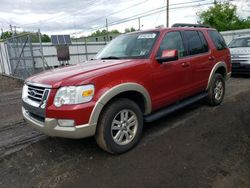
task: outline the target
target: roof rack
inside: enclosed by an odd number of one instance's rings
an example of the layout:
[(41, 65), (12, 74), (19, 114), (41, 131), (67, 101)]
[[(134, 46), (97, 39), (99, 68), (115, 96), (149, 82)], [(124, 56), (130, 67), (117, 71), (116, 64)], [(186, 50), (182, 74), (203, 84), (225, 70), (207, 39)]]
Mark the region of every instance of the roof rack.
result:
[(194, 24), (180, 23), (175, 23), (177, 24), (173, 24), (172, 27), (187, 27), (202, 28), (212, 28), (208, 25), (198, 24)]

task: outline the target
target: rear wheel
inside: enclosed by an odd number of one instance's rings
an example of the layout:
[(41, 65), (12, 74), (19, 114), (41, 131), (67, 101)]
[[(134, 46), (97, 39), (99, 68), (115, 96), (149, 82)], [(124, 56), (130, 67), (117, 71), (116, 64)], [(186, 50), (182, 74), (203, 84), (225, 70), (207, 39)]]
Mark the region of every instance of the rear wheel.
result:
[(209, 105), (214, 106), (219, 105), (223, 100), (225, 93), (225, 81), (224, 77), (220, 74), (216, 73), (213, 78), (212, 82), (209, 89), (208, 90), (208, 97), (207, 97)]
[(121, 98), (114, 101), (105, 108), (102, 113), (99, 121), (95, 138), (99, 146), (106, 151), (110, 153), (122, 153), (127, 151), (133, 147), (137, 144), (141, 136), (143, 125), (143, 116), (141, 111), (138, 105), (134, 102), (128, 99)]

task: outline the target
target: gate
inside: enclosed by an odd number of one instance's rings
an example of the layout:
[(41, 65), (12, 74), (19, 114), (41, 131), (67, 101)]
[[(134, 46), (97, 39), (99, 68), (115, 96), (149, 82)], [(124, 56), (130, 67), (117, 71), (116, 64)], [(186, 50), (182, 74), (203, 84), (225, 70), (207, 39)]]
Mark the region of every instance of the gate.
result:
[(24, 35), (15, 36), (10, 38), (5, 41), (5, 43), (7, 46), (9, 56), (10, 68), (10, 75), (21, 79), (25, 79), (30, 76), (43, 70), (43, 67), (36, 67), (36, 63), (34, 59), (33, 51), (36, 50), (40, 51), (42, 53), (42, 49), (33, 49), (31, 35), (29, 34), (22, 34)]

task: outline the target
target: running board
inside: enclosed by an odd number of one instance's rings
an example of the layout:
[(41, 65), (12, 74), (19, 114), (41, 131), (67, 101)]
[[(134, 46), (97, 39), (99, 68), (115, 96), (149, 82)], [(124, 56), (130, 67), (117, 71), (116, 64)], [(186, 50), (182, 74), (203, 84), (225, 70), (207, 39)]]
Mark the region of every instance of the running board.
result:
[(202, 99), (203, 99), (208, 96), (208, 93), (206, 92), (204, 92), (194, 96), (187, 99), (185, 99), (176, 104), (171, 105), (150, 115), (144, 117), (144, 121), (147, 122), (151, 122), (163, 117), (172, 113), (180, 109), (190, 105)]

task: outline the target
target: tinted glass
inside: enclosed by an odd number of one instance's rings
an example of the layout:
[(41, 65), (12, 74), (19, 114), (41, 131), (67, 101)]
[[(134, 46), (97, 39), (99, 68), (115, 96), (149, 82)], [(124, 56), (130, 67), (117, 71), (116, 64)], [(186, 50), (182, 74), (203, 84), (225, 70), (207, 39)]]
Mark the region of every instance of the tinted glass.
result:
[(250, 37), (248, 38), (240, 38), (232, 40), (232, 41), (229, 45), (230, 48), (245, 47), (250, 47)]
[(197, 31), (185, 31), (185, 33), (187, 41), (189, 51), (189, 55), (193, 55), (197, 54), (202, 53), (204, 52), (204, 48), (199, 35)]
[(204, 36), (204, 34), (200, 31), (198, 31), (199, 36), (201, 40), (203, 48), (203, 52), (208, 52), (209, 49), (207, 41)]
[(227, 46), (223, 37), (216, 31), (208, 31), (209, 34), (213, 42), (217, 49), (218, 50), (222, 50), (227, 48)]
[(157, 57), (161, 57), (162, 55), (162, 51), (165, 50), (178, 50), (179, 57), (183, 57), (185, 54), (185, 52), (184, 47), (182, 39), (180, 32), (168, 32), (164, 37), (160, 45), (159, 49), (157, 53)]

